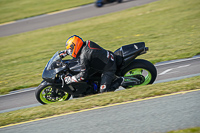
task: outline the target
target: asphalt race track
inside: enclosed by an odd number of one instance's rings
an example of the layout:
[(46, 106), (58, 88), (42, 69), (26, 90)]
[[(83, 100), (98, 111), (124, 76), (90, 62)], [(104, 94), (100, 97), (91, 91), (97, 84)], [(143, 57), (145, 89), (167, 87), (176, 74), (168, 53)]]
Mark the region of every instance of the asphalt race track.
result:
[(200, 101), (200, 90), (196, 91), (193, 91), (171, 95), (166, 95), (162, 97), (158, 97), (137, 101), (127, 103), (117, 104), (113, 106), (107, 106), (100, 108), (95, 109), (87, 110), (55, 116), (43, 119), (39, 119), (35, 121), (31, 121), (6, 127), (0, 128), (0, 132), (5, 133), (14, 133), (12, 132), (23, 133), (27, 132), (30, 133), (42, 133), (46, 132), (51, 133), (99, 133), (160, 133), (169, 131), (174, 130), (187, 128), (192, 127), (200, 127), (200, 104), (196, 101)]
[[(22, 124), (18, 124), (11, 126), (0, 128), (0, 132), (5, 133), (16, 132), (20, 133), (29, 132), (29, 133), (36, 132), (40, 133), (47, 132), (68, 132), (79, 133), (84, 132), (90, 133), (96, 132), (100, 133), (121, 132), (125, 133), (130, 132), (138, 133), (161, 132), (186, 128), (200, 126), (200, 101), (200, 96), (200, 89), (195, 91), (187, 92), (184, 94), (180, 93), (166, 96), (153, 98), (116, 105), (109, 107), (103, 107), (99, 109), (93, 109), (70, 114), (66, 114), (56, 117), (49, 118), (36, 121), (32, 121)], [(135, 6), (138, 6), (143, 4), (152, 2), (157, 0), (130, 0), (120, 4), (115, 3), (107, 5), (102, 8), (96, 8), (93, 4), (62, 12), (43, 15), (23, 20), (21, 20), (8, 24), (0, 25), (0, 37), (11, 35), (47, 27), (71, 22), (90, 17), (97, 16), (112, 12), (118, 11)], [(158, 63), (156, 66), (158, 72), (158, 76), (155, 83), (167, 82), (200, 75), (200, 55), (192, 58)], [(27, 89), (16, 91), (4, 96), (0, 96), (0, 113), (42, 105), (36, 101), (34, 93), (35, 88)], [(76, 14), (73, 18), (65, 19), (72, 14)]]

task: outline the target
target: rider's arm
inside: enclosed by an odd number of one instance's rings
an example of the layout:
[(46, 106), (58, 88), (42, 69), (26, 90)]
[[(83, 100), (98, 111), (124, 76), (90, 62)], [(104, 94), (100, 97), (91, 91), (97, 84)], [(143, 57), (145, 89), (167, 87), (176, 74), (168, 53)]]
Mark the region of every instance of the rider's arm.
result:
[(89, 65), (89, 56), (88, 58), (89, 54), (87, 53), (88, 54), (84, 53), (80, 55), (80, 61), (81, 69), (80, 73), (74, 76), (77, 80), (77, 81), (81, 81), (85, 79), (86, 79), (88, 73)]

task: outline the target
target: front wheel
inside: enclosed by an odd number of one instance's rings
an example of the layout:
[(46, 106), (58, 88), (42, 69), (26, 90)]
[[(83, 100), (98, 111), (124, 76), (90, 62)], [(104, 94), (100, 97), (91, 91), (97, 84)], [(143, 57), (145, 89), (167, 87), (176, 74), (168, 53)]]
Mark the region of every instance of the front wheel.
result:
[[(152, 84), (155, 80), (157, 76), (157, 71), (154, 65), (150, 62), (146, 60), (138, 59), (137, 59), (133, 62), (127, 67), (122, 71), (122, 75), (125, 77), (131, 78), (135, 78), (140, 80), (140, 84), (135, 85), (131, 85), (125, 88), (129, 88), (135, 86), (133, 87), (138, 86), (140, 86), (150, 84)], [(125, 79), (125, 82), (128, 82), (129, 79)]]
[(51, 85), (43, 84), (41, 83), (37, 88), (35, 92), (36, 99), (42, 104), (46, 104), (53, 103), (55, 102), (68, 100), (71, 96), (70, 94), (61, 90), (56, 88), (52, 88), (52, 86)]

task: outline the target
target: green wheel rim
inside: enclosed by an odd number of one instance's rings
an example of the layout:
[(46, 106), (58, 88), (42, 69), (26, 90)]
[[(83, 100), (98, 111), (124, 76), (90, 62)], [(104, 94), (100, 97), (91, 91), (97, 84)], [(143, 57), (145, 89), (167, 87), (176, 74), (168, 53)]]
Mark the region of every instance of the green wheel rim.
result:
[[(142, 68), (136, 68), (131, 70), (130, 70), (123, 76), (126, 77), (135, 77), (137, 75), (141, 75), (145, 77), (143, 78), (145, 78), (143, 83), (139, 85), (134, 85), (135, 88), (135, 86), (141, 86), (149, 84), (152, 78), (152, 77), (151, 73), (147, 70)], [(124, 80), (127, 81), (128, 81), (128, 79)], [(130, 87), (134, 87), (132, 86), (128, 86)]]
[[(51, 86), (48, 86), (44, 88), (40, 93), (40, 97), (41, 101), (47, 104), (59, 101), (65, 101), (68, 97), (69, 94), (67, 92), (63, 92), (65, 93), (65, 95), (61, 97), (57, 97), (56, 99), (52, 100), (47, 99), (46, 97), (50, 97), (52, 88)], [(50, 90), (47, 94), (45, 91), (49, 90)]]

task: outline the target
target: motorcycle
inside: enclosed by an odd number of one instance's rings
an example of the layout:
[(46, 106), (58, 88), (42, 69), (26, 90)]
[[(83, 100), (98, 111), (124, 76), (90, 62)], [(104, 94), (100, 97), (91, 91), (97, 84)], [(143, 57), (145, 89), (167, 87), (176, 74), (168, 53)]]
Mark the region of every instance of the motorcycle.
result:
[(97, 8), (98, 7), (101, 7), (105, 4), (114, 2), (118, 1), (116, 2), (121, 3), (123, 1), (121, 0), (97, 0), (95, 4)]
[[(95, 70), (91, 69), (87, 79), (83, 81), (79, 82), (74, 82), (70, 84), (66, 84), (64, 80), (65, 75), (74, 75), (79, 73), (81, 69), (79, 59), (73, 58), (74, 59), (63, 60), (60, 56), (58, 50), (49, 61), (44, 69), (42, 76), (43, 80), (37, 88), (35, 92), (36, 99), (42, 104), (46, 104), (55, 102), (68, 100), (72, 95), (74, 99), (75, 98), (100, 93), (100, 88), (101, 76), (102, 72)], [(150, 84), (154, 82), (157, 76), (157, 71), (154, 65), (150, 62), (146, 60), (142, 59), (134, 59), (138, 56), (146, 53), (149, 49), (146, 47), (144, 42), (132, 43), (134, 44), (125, 45), (116, 50), (114, 53), (117, 66), (116, 77), (124, 77), (124, 82), (122, 86), (126, 89), (132, 87), (140, 86)]]

